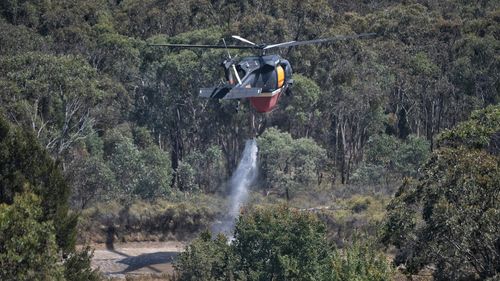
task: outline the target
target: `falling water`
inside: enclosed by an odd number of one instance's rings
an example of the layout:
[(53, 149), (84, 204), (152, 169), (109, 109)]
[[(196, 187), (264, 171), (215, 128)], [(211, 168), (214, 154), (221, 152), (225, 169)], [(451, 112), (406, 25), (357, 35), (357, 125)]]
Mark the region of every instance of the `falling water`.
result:
[(227, 235), (231, 236), (235, 223), (240, 211), (241, 206), (246, 202), (248, 195), (248, 189), (257, 177), (258, 172), (257, 165), (257, 156), (258, 148), (255, 140), (251, 139), (246, 141), (242, 157), (235, 172), (233, 174), (229, 182), (229, 186), (231, 187), (231, 191), (229, 209), (226, 217), (219, 224), (214, 226), (214, 232), (221, 232)]

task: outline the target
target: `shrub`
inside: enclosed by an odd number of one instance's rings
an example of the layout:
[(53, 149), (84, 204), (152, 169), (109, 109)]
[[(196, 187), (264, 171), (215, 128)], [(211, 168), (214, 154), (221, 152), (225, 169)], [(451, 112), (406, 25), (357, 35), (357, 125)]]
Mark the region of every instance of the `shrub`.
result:
[[(164, 197), (170, 193), (170, 186), (173, 173), (171, 166), (169, 154), (163, 151), (157, 146), (153, 144), (141, 150), (134, 142), (131, 136), (127, 136), (128, 131), (121, 132), (117, 129), (110, 131), (105, 143), (107, 154), (108, 165), (115, 177), (117, 186), (116, 190), (106, 192), (116, 197), (120, 197), (126, 201), (132, 200), (133, 195), (143, 199), (153, 199), (162, 196)], [(139, 140), (140, 145), (146, 145), (149, 143), (143, 140)]]
[(384, 254), (376, 251), (374, 245), (366, 242), (362, 242), (355, 237), (355, 241), (340, 251), (336, 251), (332, 256), (332, 263), (333, 265), (331, 269), (332, 280), (380, 281), (387, 280), (392, 280), (393, 270)]
[(201, 236), (187, 247), (186, 251), (182, 253), (175, 264), (175, 268), (179, 276), (179, 281), (220, 280), (220, 281), (231, 280), (233, 279), (233, 264), (236, 258), (226, 237), (222, 235), (217, 235), (214, 240), (209, 232), (205, 232), (200, 235)]
[(19, 127), (13, 126), (0, 117), (0, 203), (11, 204), (16, 195), (26, 191), (26, 187), (29, 187), (29, 191), (40, 197), (42, 214), (41, 221), (51, 221), (55, 229), (57, 243), (59, 248), (66, 252), (73, 251), (76, 234), (76, 216), (72, 215), (68, 212), (68, 200), (70, 193), (70, 188), (66, 183), (59, 169), (59, 165), (51, 159), (47, 151), (39, 145), (35, 137), (32, 133), (24, 131)]
[(252, 210), (240, 217), (236, 225), (233, 244), (234, 250), (240, 260), (236, 269), (251, 280), (315, 280), (319, 277), (324, 276), (329, 257), (329, 246), (326, 240), (326, 227), (316, 216), (310, 213), (290, 209), (284, 206)]
[(102, 279), (97, 269), (91, 269), (91, 261), (93, 253), (88, 245), (80, 251), (76, 251), (70, 255), (68, 259), (64, 262), (64, 275), (67, 281), (97, 281)]
[(42, 214), (41, 201), (39, 197), (30, 192), (26, 192), (15, 196), (13, 204), (9, 205), (3, 204), (0, 205), (0, 280), (63, 280), (63, 268), (58, 262), (59, 260), (58, 251), (55, 238), (54, 227), (51, 221), (42, 221)]

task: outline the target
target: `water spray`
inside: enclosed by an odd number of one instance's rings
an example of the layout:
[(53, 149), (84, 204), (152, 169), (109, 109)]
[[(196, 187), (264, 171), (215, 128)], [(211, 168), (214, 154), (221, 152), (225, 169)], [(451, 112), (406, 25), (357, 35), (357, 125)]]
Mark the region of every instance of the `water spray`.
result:
[(251, 139), (246, 141), (242, 157), (238, 165), (229, 182), (231, 189), (229, 209), (226, 218), (218, 225), (214, 226), (213, 232), (220, 232), (231, 237), (235, 224), (240, 212), (240, 209), (247, 200), (248, 198), (248, 189), (256, 179), (258, 174), (257, 157), (258, 147), (255, 139)]

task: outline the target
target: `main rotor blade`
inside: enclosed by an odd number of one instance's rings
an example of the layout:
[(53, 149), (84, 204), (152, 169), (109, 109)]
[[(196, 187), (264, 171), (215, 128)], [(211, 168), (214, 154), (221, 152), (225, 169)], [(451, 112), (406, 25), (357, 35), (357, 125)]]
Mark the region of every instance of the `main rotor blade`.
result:
[(282, 48), (295, 46), (311, 44), (315, 44), (324, 43), (341, 40), (355, 39), (367, 37), (376, 35), (376, 33), (364, 33), (360, 34), (343, 36), (337, 36), (330, 38), (317, 39), (313, 40), (303, 41), (293, 41), (281, 43), (266, 46), (262, 49), (266, 50), (274, 48)]
[(253, 42), (250, 41), (246, 39), (236, 35), (232, 35), (232, 38), (239, 40), (243, 42), (257, 47), (258, 45)]
[(197, 48), (218, 49), (226, 49), (224, 48), (231, 49), (256, 49), (256, 47), (254, 46), (241, 46), (231, 45), (227, 46), (221, 45), (201, 45), (181, 44), (150, 44), (149, 46), (169, 47), (172, 48)]

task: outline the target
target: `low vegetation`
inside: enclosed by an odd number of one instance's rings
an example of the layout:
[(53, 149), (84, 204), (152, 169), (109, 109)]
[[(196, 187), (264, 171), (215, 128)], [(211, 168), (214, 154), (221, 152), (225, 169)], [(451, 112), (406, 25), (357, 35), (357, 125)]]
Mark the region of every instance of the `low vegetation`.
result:
[(149, 241), (188, 240), (193, 238), (199, 233), (209, 228), (217, 219), (222, 217), (226, 202), (221, 198), (200, 195), (192, 195), (189, 199), (174, 201), (158, 200), (154, 202), (137, 200), (127, 205), (123, 205), (116, 201), (98, 204), (93, 207), (85, 209), (80, 216), (79, 229), (81, 229), (79, 239), (80, 243), (100, 243), (121, 242)]
[(208, 232), (203, 234), (188, 247), (185, 252), (181, 254), (176, 265), (179, 280), (330, 280), (389, 280), (392, 274), (392, 270), (385, 256), (367, 245), (354, 244), (346, 247), (341, 251), (336, 251), (326, 238), (326, 226), (312, 213), (290, 209), (283, 206), (277, 206), (269, 208), (261, 209), (257, 208), (244, 211), (237, 222), (233, 239), (229, 241), (223, 236), (212, 237)]

